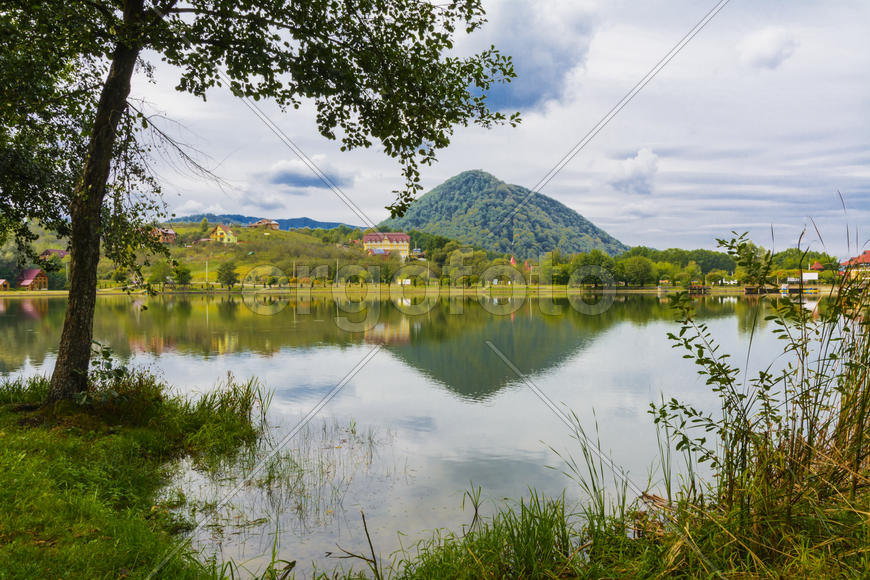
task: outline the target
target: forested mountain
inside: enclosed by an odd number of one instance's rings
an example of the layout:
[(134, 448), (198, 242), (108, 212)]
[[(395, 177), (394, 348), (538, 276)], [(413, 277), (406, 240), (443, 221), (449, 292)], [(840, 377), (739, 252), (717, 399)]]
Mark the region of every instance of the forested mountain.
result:
[(219, 223), (245, 225), (251, 224), (265, 217), (272, 219), (278, 223), (280, 229), (284, 230), (305, 228), (318, 229), (332, 229), (343, 225), (353, 228), (361, 227), (337, 222), (324, 222), (305, 217), (297, 218), (274, 218), (270, 216), (263, 216), (257, 217), (238, 214), (221, 214), (205, 213), (173, 218), (169, 221), (175, 223), (182, 222), (186, 223), (191, 222), (199, 222), (205, 217), (209, 223), (215, 224)]
[(522, 258), (536, 258), (546, 252), (557, 250), (569, 254), (599, 249), (613, 256), (625, 251), (628, 247), (565, 205), (553, 199), (520, 186), (507, 184), (484, 171), (475, 170), (464, 172), (446, 181), (414, 202), (403, 218), (386, 220), (382, 225), (387, 228), (405, 231), (417, 230), (447, 237), (491, 251), (509, 254)]

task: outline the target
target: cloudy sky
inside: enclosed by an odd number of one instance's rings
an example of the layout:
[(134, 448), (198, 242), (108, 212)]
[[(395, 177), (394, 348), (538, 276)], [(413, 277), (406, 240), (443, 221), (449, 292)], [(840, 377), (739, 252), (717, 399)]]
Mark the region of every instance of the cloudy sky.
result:
[[(818, 3), (800, 0), (733, 0), (563, 169), (541, 189), (628, 244), (658, 247), (711, 248), (732, 230), (749, 231), (758, 242), (778, 250), (795, 245), (804, 227), (812, 247), (845, 256), (866, 242), (870, 230), (870, 4), (866, 0)], [(495, 0), (487, 3), (489, 21), (485, 29), (460, 40), (459, 49), (468, 52), (493, 44), (513, 56), (519, 79), (491, 95), (492, 107), (524, 114), (519, 128), (460, 129), (435, 166), (423, 170), (425, 191), (465, 169), (484, 169), (505, 181), (533, 188), (715, 4), (717, 0), (625, 1)], [(166, 166), (162, 172), (168, 205), (178, 215), (207, 211), (275, 217), (302, 217), (361, 224), (361, 220), (296, 157), (252, 112), (225, 91), (214, 89), (206, 102), (173, 91), (175, 71), (160, 64), (155, 85), (138, 78), (132, 92), (176, 122), (176, 135), (203, 153), (203, 159), (226, 183), (222, 188)], [(317, 133), (311, 106), (283, 114), (267, 102), (263, 110), (375, 223), (387, 217), (393, 190), (403, 185), (398, 166), (377, 148), (346, 153)], [(847, 224), (852, 238), (847, 247)]]

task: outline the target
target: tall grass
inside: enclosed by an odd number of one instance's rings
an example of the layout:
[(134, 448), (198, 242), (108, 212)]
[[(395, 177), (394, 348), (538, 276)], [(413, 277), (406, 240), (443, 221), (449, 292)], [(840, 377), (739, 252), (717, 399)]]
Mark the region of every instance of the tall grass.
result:
[(575, 573), (581, 564), (575, 530), (565, 506), (564, 497), (546, 498), (531, 489), (528, 498), (521, 499), (516, 506), (501, 511), (493, 518), (474, 527), (464, 536), (440, 531), (432, 539), (418, 544), (416, 550), (404, 552), (394, 564), (388, 576), (411, 579), (424, 578), (524, 578), (569, 577)]
[[(705, 324), (693, 318), (691, 299), (683, 294), (674, 301), (682, 324), (678, 333), (669, 335), (675, 347), (685, 351), (684, 357), (693, 361), (720, 403), (720, 410), (714, 414), (673, 399), (652, 408), (656, 423), (663, 427), (676, 448), (710, 464), (714, 480), (702, 483), (695, 476), (679, 491), (678, 519), (704, 535), (702, 550), (724, 569), (738, 568), (764, 575), (786, 566), (796, 566), (808, 552), (848, 573), (868, 569), (867, 486), (870, 482), (868, 429), (870, 344), (866, 319), (870, 296), (864, 278), (847, 271), (834, 291), (813, 308), (805, 299), (784, 297), (773, 300), (771, 313), (766, 316), (783, 345), (782, 356), (752, 376), (732, 363), (729, 355), (723, 352)], [(770, 253), (762, 253), (743, 236), (721, 243), (754, 278), (757, 285), (770, 284)]]

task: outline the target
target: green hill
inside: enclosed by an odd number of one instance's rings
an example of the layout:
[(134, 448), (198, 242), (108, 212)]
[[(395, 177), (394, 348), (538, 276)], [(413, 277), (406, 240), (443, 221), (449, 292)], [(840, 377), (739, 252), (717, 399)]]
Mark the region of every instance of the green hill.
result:
[(514, 255), (520, 258), (538, 258), (541, 254), (557, 249), (564, 253), (576, 253), (599, 249), (614, 256), (629, 248), (596, 226), (579, 214), (558, 201), (520, 186), (507, 184), (483, 171), (475, 170), (464, 172), (446, 181), (414, 202), (403, 218), (385, 220), (381, 225), (393, 229), (405, 231), (417, 230), (447, 237), (492, 251)]

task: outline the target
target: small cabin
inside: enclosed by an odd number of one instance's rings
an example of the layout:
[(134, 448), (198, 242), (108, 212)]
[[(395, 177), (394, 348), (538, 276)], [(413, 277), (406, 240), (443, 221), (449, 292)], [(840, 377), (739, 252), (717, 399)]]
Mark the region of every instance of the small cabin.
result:
[(261, 228), (276, 231), (280, 229), (279, 223), (276, 221), (271, 219), (263, 218), (253, 223), (248, 226), (250, 228)]
[(24, 271), (19, 278), (18, 283), (18, 287), (27, 290), (35, 291), (36, 290), (46, 290), (48, 287), (48, 278), (45, 272), (39, 268), (33, 268)]
[(166, 244), (175, 244), (177, 237), (177, 233), (171, 228), (153, 228), (152, 233), (159, 243)]

